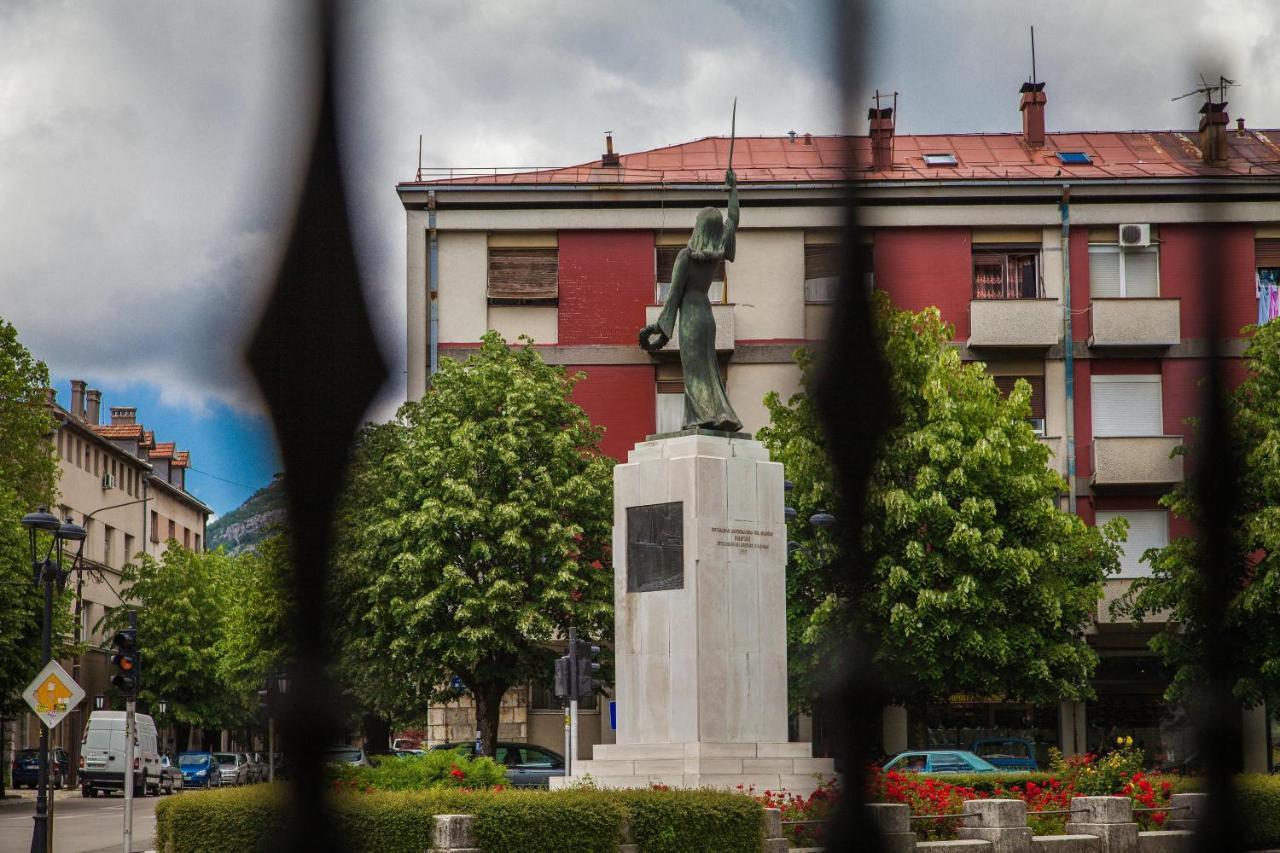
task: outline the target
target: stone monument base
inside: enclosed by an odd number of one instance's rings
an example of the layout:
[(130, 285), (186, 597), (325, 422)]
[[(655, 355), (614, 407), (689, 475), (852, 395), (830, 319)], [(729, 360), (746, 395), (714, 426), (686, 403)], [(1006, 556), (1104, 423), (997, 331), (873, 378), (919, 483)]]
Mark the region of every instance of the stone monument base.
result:
[(608, 788), (647, 788), (653, 785), (686, 788), (710, 787), (745, 790), (754, 787), (756, 793), (781, 790), (806, 796), (821, 784), (836, 777), (832, 758), (813, 758), (811, 744), (803, 742), (761, 743), (732, 743), (690, 742), (665, 744), (597, 744), (594, 748), (594, 759), (574, 761), (571, 776), (550, 779), (551, 788), (568, 787), (589, 775), (595, 785)]

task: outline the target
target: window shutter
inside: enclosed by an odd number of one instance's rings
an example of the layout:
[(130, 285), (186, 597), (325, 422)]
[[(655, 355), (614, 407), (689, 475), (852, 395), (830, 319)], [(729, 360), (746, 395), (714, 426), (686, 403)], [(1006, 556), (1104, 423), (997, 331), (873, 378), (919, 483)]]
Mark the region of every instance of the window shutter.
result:
[(1121, 545), (1122, 553), (1120, 561), (1121, 567), (1119, 578), (1148, 577), (1151, 573), (1150, 565), (1140, 561), (1143, 554), (1148, 548), (1161, 548), (1168, 545), (1168, 533), (1167, 512), (1162, 510), (1150, 511), (1129, 510), (1121, 511), (1098, 510), (1096, 514), (1096, 524), (1100, 527), (1116, 517), (1125, 517), (1129, 523), (1128, 539)]
[[(656, 283), (656, 304), (665, 304), (669, 294), (674, 264), (677, 256), (684, 245), (672, 246), (659, 245), (655, 247)], [(726, 301), (725, 288), (725, 264), (723, 260), (717, 265), (708, 294), (709, 301), (715, 304), (721, 304)]]
[(1163, 436), (1163, 418), (1161, 406), (1161, 384), (1157, 376), (1155, 382), (1143, 377), (1121, 378), (1111, 381), (1112, 377), (1094, 377), (1091, 384), (1093, 432), (1095, 437), (1142, 436)]
[(1127, 298), (1158, 297), (1157, 252), (1139, 250), (1137, 251), (1127, 251), (1123, 253), (1125, 268), (1125, 281), (1124, 294)]
[(841, 248), (840, 244), (810, 244), (805, 246), (805, 280), (835, 277), (840, 276)]
[(555, 300), (558, 296), (558, 250), (554, 248), (499, 248), (491, 247), (488, 251), (488, 298), (492, 300), (522, 301), (527, 300)]
[(1031, 412), (1030, 417), (1036, 419), (1042, 419), (1046, 418), (1045, 409), (1045, 402), (1044, 379), (1042, 375), (1007, 375), (993, 377), (996, 385), (1002, 396), (1008, 397), (1018, 379), (1025, 379), (1031, 387)]
[(683, 429), (684, 407), (684, 393), (667, 393), (659, 392), (657, 396), (656, 413), (656, 433), (676, 432)]
[(1260, 239), (1255, 242), (1255, 266), (1259, 268), (1280, 268), (1280, 239)]
[(1089, 255), (1090, 290), (1092, 298), (1117, 298), (1121, 296), (1120, 275), (1120, 256), (1118, 251), (1105, 250), (1101, 251), (1090, 250)]

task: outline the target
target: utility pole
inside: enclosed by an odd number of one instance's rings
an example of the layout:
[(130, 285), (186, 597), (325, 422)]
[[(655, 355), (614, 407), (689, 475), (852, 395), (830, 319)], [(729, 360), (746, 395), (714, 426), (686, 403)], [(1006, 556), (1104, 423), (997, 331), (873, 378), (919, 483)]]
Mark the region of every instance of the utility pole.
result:
[[(133, 778), (134, 774), (136, 723), (136, 700), (137, 690), (140, 685), (140, 665), (138, 671), (139, 682), (135, 682), (135, 689), (126, 697), (124, 791), (123, 844), (123, 853), (132, 853), (132, 828), (134, 787)], [(137, 611), (132, 609), (129, 613), (129, 626), (136, 638), (137, 622)]]
[[(569, 646), (568, 650), (570, 679), (570, 715), (569, 754), (566, 758), (566, 763), (575, 762), (578, 749), (578, 691), (577, 632), (575, 627), (569, 627), (568, 632), (568, 638)], [(567, 765), (566, 774), (569, 772)]]

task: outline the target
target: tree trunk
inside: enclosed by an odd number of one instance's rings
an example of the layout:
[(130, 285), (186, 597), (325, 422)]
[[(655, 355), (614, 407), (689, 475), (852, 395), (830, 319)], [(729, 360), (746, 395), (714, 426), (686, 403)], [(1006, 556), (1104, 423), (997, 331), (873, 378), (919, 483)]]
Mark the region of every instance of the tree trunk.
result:
[(367, 752), (381, 753), (390, 748), (391, 740), (391, 722), (374, 714), (367, 713), (362, 716), (361, 725), (363, 737), (365, 742), (364, 747)]
[(509, 685), (505, 683), (485, 682), (474, 691), (476, 728), (480, 731), (482, 739), (482, 753), (491, 757), (495, 755), (495, 746), (498, 740), (499, 723), (501, 700)]
[(5, 774), (10, 765), (7, 756), (7, 745), (8, 743), (6, 727), (7, 718), (2, 714), (0, 714), (0, 801), (3, 801), (6, 795), (5, 784)]
[(192, 726), (189, 724), (175, 723), (175, 735), (176, 739), (175, 748), (177, 755), (189, 749), (190, 738)]
[(928, 739), (927, 702), (922, 700), (912, 700), (907, 704), (908, 720), (908, 747), (916, 751), (928, 748)]

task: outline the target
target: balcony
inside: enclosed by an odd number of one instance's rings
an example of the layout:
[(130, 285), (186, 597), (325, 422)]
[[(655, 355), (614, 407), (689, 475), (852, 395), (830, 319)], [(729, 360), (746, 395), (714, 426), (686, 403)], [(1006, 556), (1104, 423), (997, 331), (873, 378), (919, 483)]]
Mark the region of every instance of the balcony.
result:
[(1178, 344), (1180, 340), (1180, 300), (1156, 298), (1094, 298), (1091, 304), (1091, 334), (1088, 342), (1090, 347), (1118, 347), (1165, 348)]
[(1183, 481), (1183, 456), (1171, 456), (1172, 451), (1183, 443), (1182, 436), (1113, 436), (1109, 437), (1095, 437), (1092, 447), (1093, 471), (1092, 486), (1110, 488), (1170, 486)]
[[(712, 309), (716, 327), (715, 347), (718, 352), (734, 351), (735, 345), (734, 304), (713, 304)], [(679, 326), (678, 321), (673, 335), (662, 351), (678, 352), (679, 342)], [(655, 323), (663, 306), (646, 306), (646, 324)]]
[(1061, 339), (1063, 319), (1061, 306), (1055, 298), (1038, 299), (975, 299), (970, 302), (970, 314), (971, 332), (968, 345), (974, 348), (1046, 348), (1056, 345)]

